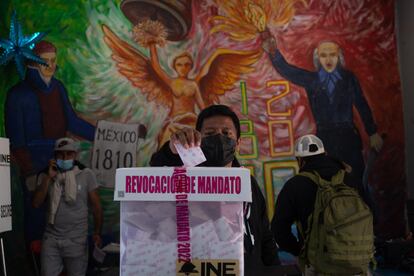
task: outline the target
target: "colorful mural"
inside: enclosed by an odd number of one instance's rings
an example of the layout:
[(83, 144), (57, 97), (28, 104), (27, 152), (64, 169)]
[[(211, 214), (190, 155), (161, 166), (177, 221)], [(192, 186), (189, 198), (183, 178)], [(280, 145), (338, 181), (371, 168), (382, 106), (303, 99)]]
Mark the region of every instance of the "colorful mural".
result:
[[(323, 42), (334, 42), (340, 49), (344, 67), (358, 79), (361, 94), (372, 115), (372, 120), (377, 126), (376, 131), (366, 131), (365, 120), (350, 95), (344, 94), (344, 101), (354, 102), (354, 110), (346, 109), (352, 114), (362, 142), (362, 156), (367, 161), (370, 150), (370, 135), (377, 133), (384, 136), (384, 145), (370, 168), (368, 181), (373, 190), (380, 214), (379, 229), (386, 237), (402, 236), (405, 230), (404, 207), (405, 198), (404, 147), (401, 94), (394, 28), (394, 1), (320, 0), (254, 0), (214, 1), (210, 0), (152, 1), (127, 0), (75, 1), (66, 2), (46, 1), (33, 5), (34, 1), (3, 1), (0, 5), (1, 25), (8, 27), (13, 8), (18, 12), (19, 19), (27, 32), (51, 30), (46, 38), (57, 46), (59, 64), (56, 75), (65, 85), (72, 105), (78, 116), (94, 125), (100, 120), (127, 123), (140, 123), (147, 127), (146, 139), (137, 148), (137, 166), (146, 166), (152, 153), (169, 137), (169, 132), (184, 125), (191, 125), (200, 109), (213, 102), (230, 105), (242, 119), (242, 147), (238, 155), (243, 165), (251, 169), (261, 185), (268, 201), (269, 217), (273, 214), (274, 200), (286, 180), (298, 170), (293, 153), (294, 138), (309, 133), (317, 133), (315, 109), (311, 106), (312, 100), (303, 85), (273, 67), (270, 57), (262, 48), (263, 32), (269, 33), (275, 39), (278, 49), (288, 64), (316, 74), (319, 70), (313, 66), (314, 50)], [(19, 80), (13, 63), (1, 68), (0, 99), (2, 111), (7, 91)], [(117, 207), (112, 208), (110, 189), (103, 189), (102, 196), (107, 207), (106, 216), (111, 223), (116, 223)], [(82, 159), (87, 163), (90, 158), (91, 142), (84, 141)], [(4, 125), (4, 112), (0, 113), (0, 122)], [(1, 27), (1, 37), (8, 36)], [(343, 75), (332, 83), (342, 81)]]

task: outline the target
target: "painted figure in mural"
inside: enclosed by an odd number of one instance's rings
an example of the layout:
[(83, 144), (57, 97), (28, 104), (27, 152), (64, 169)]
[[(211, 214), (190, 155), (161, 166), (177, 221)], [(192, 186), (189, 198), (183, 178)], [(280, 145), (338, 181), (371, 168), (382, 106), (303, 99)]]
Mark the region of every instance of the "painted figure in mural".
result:
[(68, 131), (93, 142), (95, 127), (79, 118), (74, 111), (69, 100), (66, 89), (62, 83), (54, 77), (57, 67), (57, 49), (51, 42), (41, 41), (34, 47), (34, 52), (48, 63), (48, 67), (37, 64), (28, 65), (25, 79), (19, 82), (8, 91), (5, 108), (5, 125), (6, 135), (10, 140), (12, 156), (19, 166), (22, 174), (26, 180), (24, 187), (27, 191), (25, 198), (26, 205), (25, 209), (27, 221), (26, 226), (27, 241), (37, 240), (41, 239), (44, 221), (44, 212), (31, 208), (30, 199), (31, 193), (35, 187), (36, 174), (47, 166), (49, 160), (53, 155), (53, 150), (56, 139), (66, 136)]
[(155, 101), (165, 107), (169, 108), (169, 115), (159, 136), (159, 146), (169, 139), (170, 134), (186, 126), (194, 126), (196, 119), (196, 106), (201, 109), (210, 104), (219, 101), (218, 96), (232, 89), (239, 76), (252, 71), (252, 66), (261, 55), (256, 51), (245, 51), (226, 49), (217, 49), (208, 59), (195, 78), (188, 77), (194, 65), (193, 58), (189, 53), (182, 53), (173, 59), (172, 66), (178, 77), (169, 76), (162, 68), (158, 58), (157, 45), (161, 46), (165, 44), (166, 31), (160, 22), (147, 20), (134, 27), (135, 40), (141, 45), (150, 49), (150, 58), (146, 57), (137, 49), (121, 39), (105, 25), (102, 26), (105, 41), (112, 51), (112, 58), (116, 62), (119, 72), (143, 93), (147, 94), (147, 98), (150, 102)]
[(28, 66), (25, 79), (18, 83), (9, 90), (7, 96), (5, 112), (6, 124), (6, 135), (10, 139), (12, 152), (21, 167), (22, 171), (25, 176), (38, 172), (48, 165), (48, 161), (53, 154), (53, 148), (55, 140), (66, 135), (67, 131), (91, 141), (93, 141), (95, 128), (87, 122), (79, 118), (74, 111), (69, 100), (67, 92), (63, 84), (54, 77), (57, 67), (57, 48), (50, 42), (42, 41), (35, 46), (34, 52), (47, 62), (49, 66), (44, 66), (36, 64)]
[(377, 132), (377, 127), (374, 121), (371, 110), (365, 98), (357, 78), (352, 72), (344, 68), (344, 58), (339, 45), (331, 41), (322, 41), (314, 51), (314, 63), (317, 71), (311, 72), (294, 66), (288, 63), (277, 48), (276, 42), (268, 31), (262, 34), (264, 50), (268, 52), (273, 65), (278, 72), (286, 79), (300, 86), (304, 87), (307, 93), (310, 106), (317, 127), (316, 135), (322, 139), (326, 150), (331, 156), (343, 161), (352, 166), (354, 174), (362, 180), (365, 165), (362, 153), (362, 143), (359, 132), (355, 125), (353, 115), (353, 106), (358, 111), (370, 140), (370, 146), (377, 151), (381, 149), (383, 142), (382, 138)]

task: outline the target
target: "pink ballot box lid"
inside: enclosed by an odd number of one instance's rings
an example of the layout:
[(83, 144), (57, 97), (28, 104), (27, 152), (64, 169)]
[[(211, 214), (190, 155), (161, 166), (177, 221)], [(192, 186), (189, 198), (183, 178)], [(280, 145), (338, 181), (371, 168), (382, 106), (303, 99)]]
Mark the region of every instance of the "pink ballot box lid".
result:
[[(114, 196), (114, 200), (119, 201), (175, 201), (177, 194), (183, 193), (188, 194), (188, 201), (238, 201), (251, 202), (251, 188), (250, 171), (245, 168), (217, 168), (197, 167), (185, 168), (163, 167), (140, 167), (138, 168), (121, 168), (116, 170), (116, 182)], [(184, 178), (184, 184), (181, 189), (177, 189), (177, 183), (182, 183)]]

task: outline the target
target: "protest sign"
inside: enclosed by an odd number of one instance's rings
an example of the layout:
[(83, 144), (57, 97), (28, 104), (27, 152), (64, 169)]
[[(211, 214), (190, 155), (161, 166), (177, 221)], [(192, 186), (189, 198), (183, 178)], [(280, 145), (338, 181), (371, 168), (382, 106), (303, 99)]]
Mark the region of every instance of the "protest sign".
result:
[(137, 148), (140, 136), (138, 124), (127, 124), (104, 121), (99, 121), (96, 130), (92, 158), (92, 168), (94, 171), (101, 186), (110, 188), (114, 188), (115, 178), (115, 172), (117, 168), (125, 168), (137, 166), (136, 165)]

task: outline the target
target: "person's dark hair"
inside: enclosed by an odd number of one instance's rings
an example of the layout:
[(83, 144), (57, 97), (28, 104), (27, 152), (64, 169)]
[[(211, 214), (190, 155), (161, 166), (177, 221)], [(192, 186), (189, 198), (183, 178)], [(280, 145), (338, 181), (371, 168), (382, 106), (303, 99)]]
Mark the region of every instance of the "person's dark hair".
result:
[(237, 138), (239, 138), (241, 133), (240, 126), (240, 122), (238, 117), (228, 106), (224, 105), (212, 105), (202, 110), (198, 116), (196, 124), (196, 130), (200, 131), (202, 127), (202, 125), (205, 119), (216, 116), (223, 116), (230, 117), (232, 120), (237, 131)]
[(314, 156), (299, 157), (301, 158), (307, 163), (318, 162), (327, 154), (323, 153), (320, 153), (322, 154), (312, 155)]

